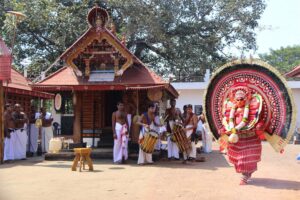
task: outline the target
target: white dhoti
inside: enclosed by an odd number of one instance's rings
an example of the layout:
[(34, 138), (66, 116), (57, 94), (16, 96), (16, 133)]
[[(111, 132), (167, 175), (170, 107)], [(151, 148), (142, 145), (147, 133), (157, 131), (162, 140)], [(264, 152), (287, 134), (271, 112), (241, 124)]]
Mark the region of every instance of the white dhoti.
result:
[[(153, 163), (152, 158), (152, 154), (149, 153), (145, 153), (140, 147), (139, 149), (139, 155), (137, 164), (140, 164)], [(144, 127), (142, 127), (142, 130), (140, 132), (139, 139), (142, 139), (144, 137), (145, 131)]]
[(31, 124), (29, 125), (28, 136), (28, 146), (27, 150), (30, 152), (35, 153), (37, 152), (38, 144), (38, 139), (39, 129), (34, 125), (36, 124)]
[(202, 144), (203, 150), (205, 153), (209, 153), (212, 152), (212, 136), (210, 132), (209, 131), (208, 126), (207, 128), (207, 123), (203, 124), (202, 140)]
[(49, 127), (42, 127), (41, 135), (42, 137), (41, 145), (42, 147), (42, 152), (48, 152), (49, 150), (49, 143), (50, 141), (53, 137), (53, 130), (51, 126)]
[(160, 150), (162, 145), (160, 137), (161, 137), (162, 133), (166, 131), (166, 127), (164, 126), (162, 126), (158, 127), (160, 126), (155, 126), (155, 129), (158, 134), (158, 138), (154, 148), (156, 150)]
[(123, 158), (126, 160), (128, 159), (128, 138), (126, 135), (127, 129), (127, 125), (125, 124), (116, 123), (115, 125), (115, 129), (117, 137), (117, 139), (114, 139), (113, 158), (113, 162), (118, 163), (116, 162), (121, 162)]
[(132, 115), (131, 114), (127, 114), (127, 119), (128, 125), (127, 129), (128, 127), (128, 133), (130, 133), (132, 120)]
[[(196, 158), (196, 146), (195, 141), (192, 141), (191, 143), (191, 147), (192, 147), (190, 152), (183, 152), (183, 155), (185, 161), (188, 158)], [(189, 130), (185, 132), (187, 133), (186, 134), (187, 138), (189, 138), (192, 134), (194, 130)], [(190, 128), (194, 126), (192, 125), (187, 125), (186, 128)]]
[[(168, 154), (168, 158), (172, 158), (173, 157), (177, 159), (179, 159), (179, 149), (176, 143), (174, 141), (173, 143), (171, 139), (169, 136), (167, 140)], [(171, 130), (173, 130), (174, 122), (175, 121), (169, 121), (169, 123)]]
[(13, 140), (14, 155), (14, 159), (25, 159), (26, 157), (26, 149), (28, 137), (27, 136), (27, 132), (25, 128), (21, 128), (23, 129), (19, 129), (15, 130), (12, 138)]
[(9, 160), (14, 160), (14, 139), (11, 137), (14, 137), (14, 131), (10, 132), (10, 138), (6, 137), (4, 140), (4, 161)]

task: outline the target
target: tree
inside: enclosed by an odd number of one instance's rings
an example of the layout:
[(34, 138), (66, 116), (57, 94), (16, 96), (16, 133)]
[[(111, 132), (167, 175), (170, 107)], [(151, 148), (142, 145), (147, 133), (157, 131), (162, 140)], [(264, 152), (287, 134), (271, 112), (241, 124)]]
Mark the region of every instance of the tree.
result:
[[(258, 25), (258, 21), (265, 8), (265, 0), (175, 0), (171, 1), (159, 0), (109, 0), (105, 1), (95, 1), (108, 10), (117, 28), (118, 34), (126, 33), (128, 47), (135, 55), (161, 75), (174, 74), (177, 80), (190, 81), (197, 77), (201, 77), (204, 73), (206, 68), (213, 68), (232, 58), (231, 54), (224, 51), (226, 47), (238, 46), (241, 51), (256, 49), (255, 29)], [(28, 17), (19, 27), (16, 49), (16, 57), (18, 61), (29, 57), (32, 62), (30, 68), (37, 72), (41, 65), (39, 63), (44, 62), (47, 67), (87, 29), (86, 16), (88, 9), (92, 7), (94, 1), (84, 0), (13, 0), (14, 1), (4, 0), (5, 9), (12, 8), (24, 12)], [(8, 29), (9, 20), (6, 20), (2, 33), (7, 41), (11, 38)], [(0, 24), (2, 19), (0, 15)]]
[(280, 73), (284, 74), (290, 71), (295, 67), (299, 65), (300, 65), (300, 45), (296, 45), (296, 46), (281, 47), (281, 48), (276, 50), (270, 49), (270, 53), (262, 54), (259, 55), (260, 59), (261, 59), (267, 62), (272, 66), (279, 70)]

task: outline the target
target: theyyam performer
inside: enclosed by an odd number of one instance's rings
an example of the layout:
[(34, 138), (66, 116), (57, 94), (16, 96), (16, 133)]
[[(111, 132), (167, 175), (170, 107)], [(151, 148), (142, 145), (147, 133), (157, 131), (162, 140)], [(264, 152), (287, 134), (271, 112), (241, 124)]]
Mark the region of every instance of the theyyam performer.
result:
[(257, 169), (257, 164), (261, 159), (261, 150), (262, 152), (261, 140), (267, 140), (277, 152), (283, 153), (285, 146), (292, 137), (295, 124), (295, 112), (293, 99), (285, 81), (277, 71), (271, 66), (259, 60), (254, 60), (238, 60), (228, 63), (217, 70), (211, 79), (205, 95), (205, 107), (207, 120), (214, 137), (219, 139), (218, 140), (222, 150), (227, 148), (229, 161), (234, 165), (236, 172), (242, 174), (240, 185), (247, 184), (252, 175)]

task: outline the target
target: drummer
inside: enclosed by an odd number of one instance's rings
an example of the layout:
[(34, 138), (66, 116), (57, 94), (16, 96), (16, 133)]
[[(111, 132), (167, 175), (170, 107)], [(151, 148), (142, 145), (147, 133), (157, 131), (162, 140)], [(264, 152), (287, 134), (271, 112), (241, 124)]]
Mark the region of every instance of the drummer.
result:
[[(176, 105), (176, 101), (175, 99), (171, 99), (170, 101), (170, 105), (171, 107), (166, 110), (166, 114), (167, 118), (166, 120), (167, 124), (167, 131), (170, 133), (172, 133), (174, 124), (176, 121), (177, 123), (181, 122), (181, 118), (180, 117), (181, 115), (180, 110), (175, 107)], [(169, 160), (174, 159), (179, 159), (179, 149), (176, 143), (171, 140), (171, 137), (168, 137), (168, 158)]]
[[(148, 106), (147, 112), (143, 113), (141, 117), (137, 123), (138, 124), (141, 126), (141, 129), (139, 137), (139, 144), (141, 144), (141, 143), (144, 138), (146, 132), (154, 128), (155, 112), (155, 105), (154, 103), (150, 103)], [(139, 151), (139, 155), (137, 164), (142, 165), (147, 164), (151, 164), (153, 163), (152, 158), (152, 154), (150, 153), (145, 153), (140, 147)]]

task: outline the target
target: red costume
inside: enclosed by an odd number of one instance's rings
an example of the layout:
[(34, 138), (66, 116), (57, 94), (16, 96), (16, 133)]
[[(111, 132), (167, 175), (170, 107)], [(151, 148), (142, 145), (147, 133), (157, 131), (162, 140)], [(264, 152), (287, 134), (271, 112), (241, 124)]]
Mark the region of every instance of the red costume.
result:
[(229, 160), (235, 166), (236, 172), (243, 174), (241, 184), (246, 184), (252, 173), (257, 170), (257, 164), (261, 159), (261, 140), (267, 139), (277, 152), (282, 152), (284, 147), (292, 136), (292, 128), (295, 123), (293, 104), (290, 92), (286, 86), (285, 82), (272, 67), (260, 61), (253, 61), (249, 62), (241, 61), (235, 61), (220, 68), (211, 79), (205, 98), (205, 105), (208, 121), (213, 134), (219, 141), (222, 148), (227, 148)]

